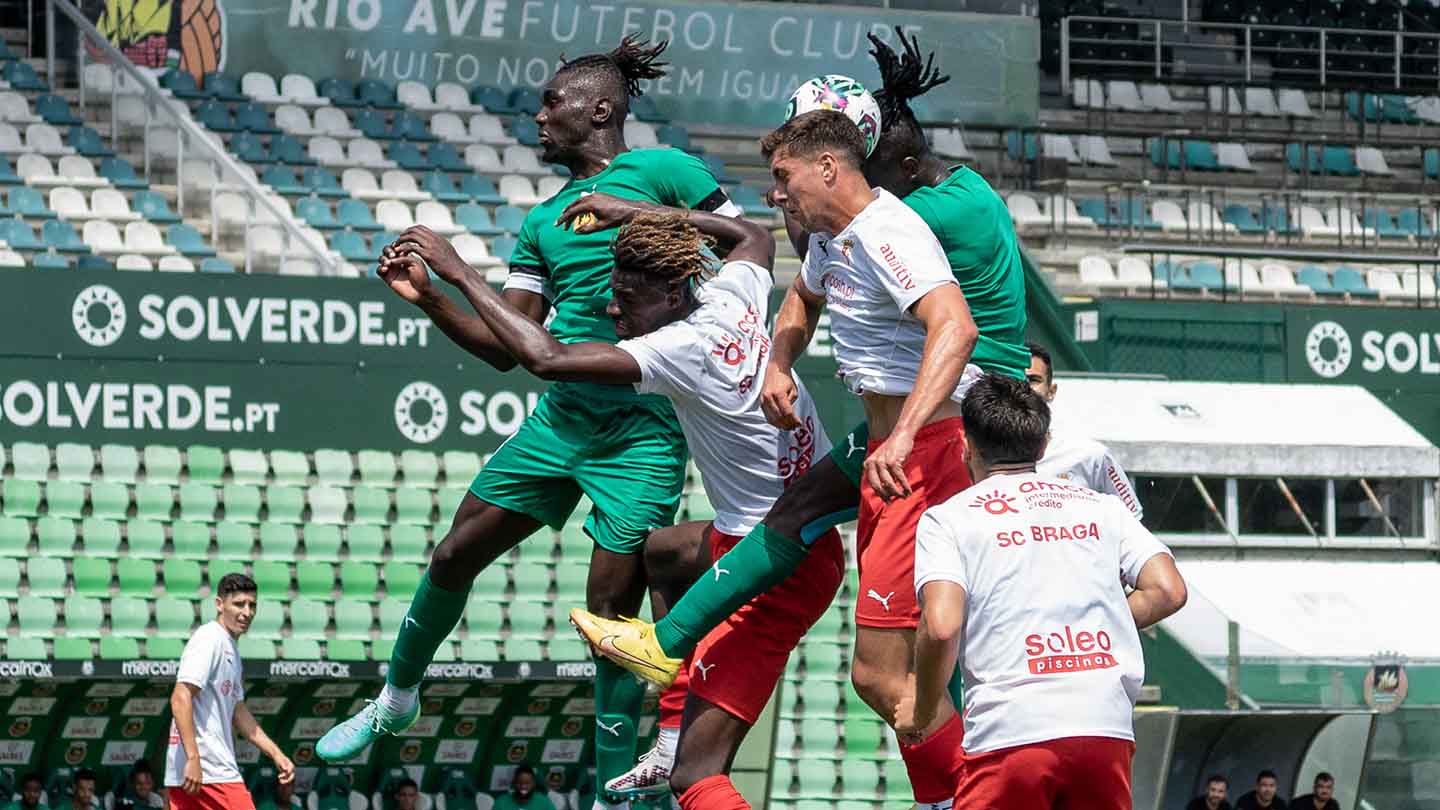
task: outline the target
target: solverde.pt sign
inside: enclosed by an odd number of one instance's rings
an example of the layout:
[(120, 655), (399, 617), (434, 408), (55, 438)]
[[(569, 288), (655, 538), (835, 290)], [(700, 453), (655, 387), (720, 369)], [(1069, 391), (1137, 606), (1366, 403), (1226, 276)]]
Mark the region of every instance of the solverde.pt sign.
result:
[(1390, 311), (1358, 307), (1341, 308), (1292, 308), (1287, 315), (1287, 358), (1290, 379), (1296, 381), (1311, 379), (1400, 388), (1440, 390), (1440, 330), (1433, 313), (1410, 310)]

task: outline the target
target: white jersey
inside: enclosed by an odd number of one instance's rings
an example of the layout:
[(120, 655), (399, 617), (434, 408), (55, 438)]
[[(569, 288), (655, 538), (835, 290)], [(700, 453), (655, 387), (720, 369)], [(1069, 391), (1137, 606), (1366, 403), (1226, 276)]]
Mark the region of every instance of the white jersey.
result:
[[(176, 676), (178, 682), (200, 687), (192, 702), (197, 745), (201, 760), (203, 785), (242, 782), (234, 751), (233, 718), (236, 706), (243, 701), (243, 677), (241, 660), (236, 642), (217, 620), (199, 627), (185, 646)], [(177, 727), (172, 718), (164, 784), (168, 787), (181, 786), (184, 780), (183, 773), (187, 758)]]
[(812, 400), (798, 377), (795, 381), (799, 395), (793, 406), (802, 426), (792, 432), (775, 428), (766, 421), (758, 401), (771, 345), (767, 330), (769, 293), (773, 284), (768, 270), (749, 262), (729, 262), (697, 291), (700, 306), (686, 318), (639, 337), (619, 342), (618, 347), (633, 356), (641, 370), (643, 380), (635, 385), (637, 392), (662, 394), (670, 400), (703, 479), (704, 488), (716, 511), (715, 528), (722, 533), (743, 536), (759, 523), (786, 486), (830, 450), (830, 445)]
[(991, 476), (924, 513), (918, 524), (915, 575), (917, 592), (931, 581), (953, 582), (965, 589), (967, 601), (960, 664), (964, 685), (964, 732), (966, 752), (976, 753), (1066, 737), (1098, 736), (1133, 740), (1133, 706), (1143, 681), (1144, 663), (1137, 629), (1121, 582), (1133, 586), (1146, 561), (1169, 550), (1139, 523), (1119, 500), (1073, 483), (1029, 473)]
[[(925, 326), (909, 311), (911, 306), (931, 290), (956, 282), (946, 254), (929, 227), (919, 215), (889, 192), (876, 188), (876, 199), (864, 208), (839, 234), (812, 234), (800, 277), (811, 294), (824, 296), (830, 313), (830, 332), (840, 376), (853, 394), (873, 393), (894, 396), (909, 395), (920, 368), (926, 336)], [(979, 376), (978, 368), (966, 376)]]
[(1143, 516), (1142, 506), (1125, 471), (1104, 444), (1092, 439), (1052, 432), (1044, 455), (1037, 464), (1037, 472), (1043, 476), (1078, 482), (1098, 492), (1114, 495), (1122, 501), (1138, 520)]

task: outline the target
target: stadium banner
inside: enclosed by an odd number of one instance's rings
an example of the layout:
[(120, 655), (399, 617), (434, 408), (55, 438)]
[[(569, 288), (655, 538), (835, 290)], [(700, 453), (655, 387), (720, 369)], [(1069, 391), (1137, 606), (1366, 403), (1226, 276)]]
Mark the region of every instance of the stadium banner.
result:
[(1339, 307), (1335, 308), (1291, 308), (1287, 310), (1287, 364), (1291, 381), (1328, 381), (1414, 390), (1418, 388), (1440, 393), (1440, 326), (1432, 311), (1400, 310), (1382, 310), (1366, 307)]
[(879, 83), (865, 34), (872, 32), (894, 44), (894, 25), (921, 37), (924, 49), (936, 51), (951, 81), (915, 102), (916, 113), (924, 120), (973, 124), (1030, 125), (1038, 115), (1039, 20), (1030, 16), (751, 3), (632, 0), (615, 4), (570, 0), (199, 0), (204, 19), (157, 18), (156, 30), (109, 31), (101, 12), (125, 18), (143, 0), (115, 0), (92, 7), (101, 29), (136, 61), (166, 64), (166, 47), (143, 47), (145, 42), (169, 42), (169, 61), (197, 72), (209, 64), (237, 76), (249, 71), (337, 78), (495, 86), (503, 90), (542, 87), (561, 58), (612, 49), (627, 33), (668, 40), (669, 76), (644, 85), (662, 111), (672, 119), (768, 128), (780, 124), (789, 94), (808, 77), (830, 73), (848, 74), (868, 85)]
[[(179, 665), (178, 660), (0, 660), (0, 679), (8, 681), (64, 679), (107, 680), (155, 680), (173, 682)], [(566, 662), (550, 661), (522, 662), (463, 662), (430, 664), (425, 676), (426, 681), (497, 682), (545, 681), (589, 681), (594, 678), (595, 666), (592, 660)], [(244, 660), (242, 664), (246, 680), (322, 681), (375, 680), (383, 678), (388, 670), (388, 661), (269, 660)]]

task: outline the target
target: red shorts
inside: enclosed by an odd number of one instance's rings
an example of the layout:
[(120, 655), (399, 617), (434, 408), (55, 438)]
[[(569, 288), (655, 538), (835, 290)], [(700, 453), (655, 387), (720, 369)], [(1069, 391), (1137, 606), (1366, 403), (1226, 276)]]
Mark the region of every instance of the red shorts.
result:
[[(920, 612), (914, 584), (915, 534), (919, 519), (926, 510), (947, 500), (972, 484), (964, 458), (964, 435), (962, 419), (955, 417), (927, 424), (917, 432), (912, 450), (903, 467), (912, 492), (910, 496), (887, 503), (879, 497), (863, 476), (856, 546), (859, 578), (855, 615), (857, 626), (913, 629), (918, 627)], [(871, 439), (867, 444), (867, 453), (873, 453), (884, 441)]]
[(1061, 807), (1071, 810), (1131, 810), (1131, 766), (1135, 745), (1131, 741), (1106, 737), (1070, 737), (976, 754), (968, 754), (963, 765), (955, 806), (967, 810), (1044, 810)]
[[(711, 631), (700, 642), (692, 654), (688, 691), (752, 725), (756, 722), (784, 672), (790, 653), (832, 602), (844, 578), (845, 554), (838, 532), (833, 529), (816, 540), (805, 560), (787, 580), (748, 602)], [(708, 536), (712, 561), (719, 559), (743, 538), (712, 530)]]
[(203, 784), (198, 794), (187, 794), (181, 786), (169, 786), (166, 792), (169, 803), (170, 810), (254, 810), (254, 802), (243, 782)]

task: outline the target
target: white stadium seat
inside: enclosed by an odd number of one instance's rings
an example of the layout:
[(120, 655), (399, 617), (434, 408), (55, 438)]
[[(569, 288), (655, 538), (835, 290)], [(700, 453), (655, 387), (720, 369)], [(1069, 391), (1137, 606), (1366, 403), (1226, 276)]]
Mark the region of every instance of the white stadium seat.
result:
[(548, 199), (560, 191), (569, 181), (568, 177), (551, 176), (539, 178), (536, 185), (536, 194), (543, 199)]
[(1118, 163), (1112, 155), (1104, 137), (1100, 135), (1079, 135), (1074, 138), (1077, 155), (1086, 163), (1091, 165), (1114, 166)]
[(1244, 145), (1239, 143), (1223, 143), (1216, 143), (1216, 158), (1218, 166), (1234, 171), (1253, 172), (1255, 169), (1249, 158), (1248, 154)]
[(387, 194), (380, 190), (378, 182), (374, 174), (368, 169), (360, 167), (350, 167), (343, 170), (341, 181), (342, 187), (353, 197), (363, 200), (373, 200), (387, 198)]
[(475, 140), (482, 143), (501, 145), (510, 145), (516, 142), (514, 137), (505, 133), (503, 125), (498, 117), (482, 112), (471, 116), (469, 123), (469, 134)]
[(1129, 81), (1113, 80), (1108, 83), (1107, 92), (1107, 107), (1112, 110), (1135, 112), (1145, 112), (1151, 109), (1141, 98), (1136, 83)]
[(377, 221), (388, 231), (400, 232), (418, 223), (407, 204), (396, 200), (387, 199), (377, 202), (375, 216)]
[(1007, 208), (1017, 229), (1049, 229), (1052, 225), (1051, 219), (1041, 211), (1036, 201), (1029, 194), (1015, 193), (1006, 198)]
[(434, 93), (435, 101), (439, 108), (459, 114), (484, 113), (486, 109), (481, 105), (475, 104), (470, 101), (469, 91), (462, 85), (450, 82), (442, 82), (436, 86)]
[(418, 111), (431, 111), (444, 108), (437, 105), (431, 94), (430, 89), (424, 84), (413, 81), (402, 81), (396, 87), (396, 101), (405, 106)]
[(1069, 164), (1080, 164), (1082, 161), (1068, 136), (1055, 134), (1042, 134), (1041, 139), (1041, 151), (1047, 158), (1063, 159)]
[(427, 227), (439, 234), (449, 236), (465, 233), (465, 229), (454, 222), (449, 208), (441, 203), (433, 201), (425, 201), (418, 204), (415, 209), (415, 218), (418, 223)]
[(354, 128), (347, 114), (341, 109), (330, 106), (322, 106), (314, 112), (314, 128), (316, 133), (326, 135), (339, 139), (347, 139), (361, 136), (360, 130)]
[(1072, 104), (1076, 107), (1082, 109), (1104, 109), (1106, 105), (1105, 96), (1101, 83), (1094, 79), (1077, 79), (1072, 82)]
[(480, 140), (471, 135), (463, 122), (457, 114), (450, 112), (438, 112), (430, 120), (430, 130), (437, 138), (453, 143), (472, 143)]
[(1098, 224), (1089, 217), (1080, 214), (1073, 200), (1063, 195), (1053, 195), (1047, 200), (1045, 212), (1051, 214), (1050, 207), (1057, 207), (1052, 218), (1057, 224), (1069, 227), (1096, 228)]
[(270, 74), (261, 72), (246, 72), (241, 79), (241, 91), (258, 103), (267, 104), (280, 103), (283, 99), (276, 84), (275, 80)]
[(480, 143), (468, 146), (465, 151), (464, 158), (466, 164), (482, 173), (498, 173), (504, 171), (504, 167), (497, 152), (494, 147), (487, 144)]
[(90, 159), (86, 157), (75, 155), (68, 155), (59, 159), (57, 167), (57, 176), (63, 178), (68, 185), (80, 187), (85, 186), (93, 187), (108, 186), (109, 182), (106, 178), (98, 176)]
[(1314, 118), (1318, 116), (1310, 106), (1305, 92), (1298, 89), (1280, 89), (1278, 93), (1278, 108), (1281, 113), (1294, 117), (1309, 118)]
[(624, 138), (628, 147), (637, 149), (650, 148), (655, 148), (660, 146), (654, 127), (651, 124), (633, 119), (625, 121), (623, 129)]
[(940, 128), (931, 131), (931, 146), (936, 153), (946, 157), (963, 160), (974, 160), (975, 156), (964, 142), (963, 133), (957, 128)]
[(498, 259), (491, 255), (484, 240), (477, 236), (467, 233), (463, 233), (452, 238), (452, 243), (457, 252), (466, 263), (473, 267), (480, 268), (498, 267), (504, 264)]
[(1184, 214), (1179, 205), (1170, 200), (1155, 200), (1152, 205), (1151, 217), (1160, 224), (1163, 230), (1167, 232), (1185, 232), (1188, 228), (1188, 224)]
[(93, 251), (103, 254), (117, 254), (125, 252), (125, 245), (115, 224), (104, 220), (92, 220), (85, 223), (82, 232), (82, 239)]
[(1273, 93), (1269, 87), (1245, 87), (1244, 109), (1247, 115), (1262, 117), (1281, 117), (1283, 114), (1278, 107)]
[(158, 270), (162, 272), (195, 272), (196, 269), (194, 263), (186, 257), (170, 255), (161, 257), (158, 262)]
[(1158, 112), (1182, 113), (1186, 108), (1172, 97), (1167, 86), (1147, 83), (1140, 86), (1140, 96), (1143, 103)]
[(282, 78), (280, 86), (280, 100), (305, 106), (322, 106), (330, 103), (327, 98), (319, 96), (316, 90), (314, 82), (308, 77), (300, 74), (288, 74)]
[(1404, 298), (1405, 291), (1400, 282), (1400, 274), (1393, 268), (1376, 266), (1369, 269), (1366, 274), (1366, 285), (1377, 291), (1382, 299)]
[(527, 177), (511, 174), (507, 174), (500, 178), (498, 189), (501, 196), (505, 197), (510, 204), (521, 207), (531, 207), (543, 201), (536, 193), (533, 186)]
[(1289, 266), (1277, 263), (1266, 263), (1261, 268), (1261, 274), (1260, 285), (1262, 290), (1274, 293), (1278, 296), (1300, 298), (1314, 298), (1314, 291), (1307, 286), (1298, 283), (1295, 279), (1293, 271)]
[(430, 199), (432, 195), (418, 188), (414, 175), (408, 171), (402, 170), (386, 170), (382, 176), (381, 181), (381, 187), (387, 197), (394, 199), (410, 202)]
[(1363, 146), (1357, 146), (1355, 155), (1356, 165), (1361, 173), (1374, 176), (1390, 176), (1394, 174), (1388, 165), (1382, 152), (1375, 147)]
[(94, 191), (91, 198), (91, 211), (95, 217), (102, 218), (117, 222), (124, 222), (137, 221), (144, 218), (138, 213), (132, 210), (128, 200), (123, 193), (115, 189), (101, 188)]
[(60, 219), (74, 221), (87, 220), (93, 217), (88, 203), (83, 193), (72, 187), (66, 186), (54, 187), (50, 192), (48, 202), (50, 209), (54, 211)]
[(550, 170), (542, 166), (535, 151), (528, 147), (521, 145), (506, 146), (503, 153), (503, 162), (504, 170), (511, 173), (532, 174), (551, 174)]
[(276, 127), (289, 134), (303, 136), (315, 134), (315, 130), (313, 126), (309, 115), (303, 107), (290, 104), (283, 104), (276, 108), (274, 115)]
[(134, 254), (124, 254), (117, 257), (115, 261), (115, 265), (118, 270), (135, 271), (153, 271), (154, 267), (150, 260), (146, 257)]
[(1237, 91), (1233, 88), (1212, 85), (1207, 88), (1208, 105), (1211, 112), (1234, 115), (1243, 115), (1244, 111)]
[(176, 248), (165, 243), (160, 231), (154, 224), (144, 221), (129, 222), (125, 227), (125, 251), (145, 255), (166, 255), (176, 253)]

